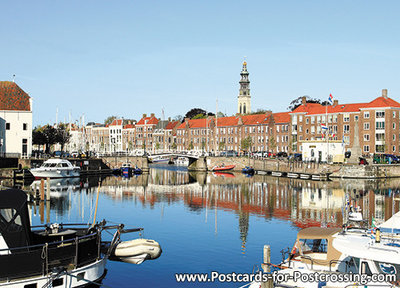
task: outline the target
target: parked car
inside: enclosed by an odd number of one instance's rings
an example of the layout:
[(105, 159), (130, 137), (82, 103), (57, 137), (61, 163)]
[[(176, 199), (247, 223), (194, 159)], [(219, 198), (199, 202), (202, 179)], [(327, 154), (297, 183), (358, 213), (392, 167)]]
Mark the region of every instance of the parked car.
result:
[(392, 163), (396, 164), (400, 162), (400, 159), (396, 156), (392, 154), (382, 154), (387, 158), (388, 162), (388, 163)]
[(54, 157), (61, 158), (63, 153), (62, 151), (54, 151), (52, 156)]
[(286, 152), (278, 152), (277, 155), (278, 158), (284, 158), (288, 156)]
[(373, 163), (376, 164), (387, 164), (388, 162), (388, 158), (383, 154), (374, 154), (373, 157)]

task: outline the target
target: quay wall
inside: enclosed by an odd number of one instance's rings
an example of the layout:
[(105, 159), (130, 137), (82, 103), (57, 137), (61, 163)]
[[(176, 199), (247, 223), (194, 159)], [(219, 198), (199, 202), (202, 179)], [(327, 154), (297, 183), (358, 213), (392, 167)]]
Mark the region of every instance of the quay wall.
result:
[(196, 171), (211, 171), (214, 166), (223, 165), (236, 165), (233, 171), (240, 171), (246, 166), (252, 166), (255, 170), (269, 173), (273, 171), (312, 174), (317, 174), (327, 172), (332, 173), (329, 178), (351, 178), (364, 179), (391, 178), (400, 177), (400, 164), (373, 164), (369, 165), (335, 164), (330, 165), (326, 164), (296, 162), (290, 162), (286, 160), (270, 159), (249, 159), (245, 157), (201, 157), (188, 166), (189, 170)]

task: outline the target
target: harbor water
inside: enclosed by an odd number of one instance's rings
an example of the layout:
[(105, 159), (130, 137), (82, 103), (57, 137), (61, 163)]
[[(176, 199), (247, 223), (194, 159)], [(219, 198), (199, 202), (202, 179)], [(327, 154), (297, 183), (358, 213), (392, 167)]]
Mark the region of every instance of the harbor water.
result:
[[(271, 246), (271, 261), (278, 264), (282, 258), (280, 250), (293, 246), (298, 231), (302, 228), (312, 226), (340, 227), (346, 219), (347, 212), (350, 206), (360, 206), (364, 218), (369, 224), (383, 222), (399, 210), (399, 180), (381, 181), (366, 181), (348, 180), (321, 182), (257, 175), (251, 177), (238, 173), (189, 173), (185, 168), (159, 165), (151, 167), (149, 174), (127, 178), (111, 176), (99, 178), (51, 180), (51, 203), (31, 204), (32, 226), (47, 222), (56, 223), (92, 223), (96, 204), (96, 194), (99, 186), (100, 192), (97, 215), (97, 221), (104, 219), (110, 224), (124, 223), (126, 228), (144, 227), (142, 234), (123, 234), (123, 240), (141, 237), (152, 239), (160, 243), (163, 251), (160, 258), (137, 265), (111, 261), (107, 263), (108, 272), (103, 282), (103, 287), (242, 287), (246, 282), (227, 283), (215, 282), (188, 282), (180, 283), (176, 281), (176, 273), (210, 273), (215, 270), (221, 273), (252, 273), (261, 268), (263, 245), (267, 244)], [(103, 236), (108, 240), (113, 236), (103, 232)]]

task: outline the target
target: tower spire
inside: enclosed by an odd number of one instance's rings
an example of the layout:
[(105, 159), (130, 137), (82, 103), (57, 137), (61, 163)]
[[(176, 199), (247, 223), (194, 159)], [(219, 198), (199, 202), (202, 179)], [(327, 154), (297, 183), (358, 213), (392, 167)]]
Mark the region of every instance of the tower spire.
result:
[(240, 86), (238, 98), (238, 113), (241, 114), (246, 114), (251, 112), (251, 100), (250, 89), (249, 72), (247, 71), (247, 67), (246, 56), (245, 56), (242, 67), (242, 70), (240, 74), (241, 78), (239, 82)]

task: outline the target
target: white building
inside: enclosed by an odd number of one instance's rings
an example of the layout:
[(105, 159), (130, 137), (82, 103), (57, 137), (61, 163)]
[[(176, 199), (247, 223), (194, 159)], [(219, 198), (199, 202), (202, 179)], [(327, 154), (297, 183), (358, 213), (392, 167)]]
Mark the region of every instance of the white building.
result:
[(109, 126), (109, 143), (110, 151), (111, 153), (116, 152), (122, 152), (122, 138), (123, 120), (121, 119), (115, 119)]
[(341, 141), (335, 140), (331, 140), (328, 142), (324, 140), (314, 140), (310, 141), (303, 141), (301, 145), (302, 145), (302, 155), (303, 161), (327, 162), (328, 154), (329, 156), (329, 162), (340, 163), (344, 162), (344, 149)]
[(0, 153), (4, 154), (16, 153), (20, 156), (30, 156), (32, 149), (32, 98), (15, 83), (10, 81), (0, 81)]

